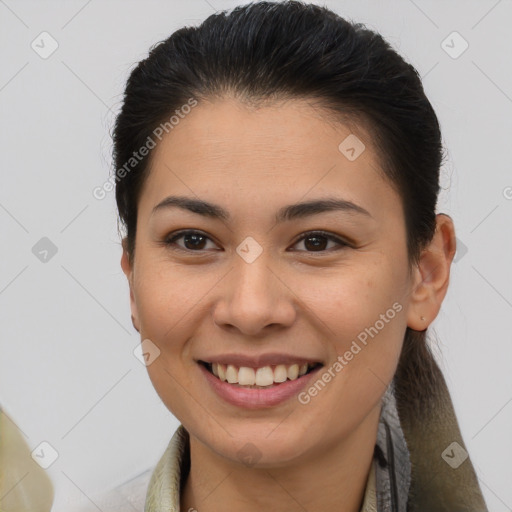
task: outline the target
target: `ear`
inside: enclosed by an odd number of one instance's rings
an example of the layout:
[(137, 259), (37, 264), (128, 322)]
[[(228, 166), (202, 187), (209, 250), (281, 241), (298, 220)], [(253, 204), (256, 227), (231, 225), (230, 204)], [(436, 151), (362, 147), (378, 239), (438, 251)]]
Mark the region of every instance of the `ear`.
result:
[(130, 260), (127, 248), (127, 240), (125, 236), (122, 241), (122, 246), (123, 250), (121, 260), (121, 265), (122, 269), (128, 280), (130, 292), (130, 301), (131, 315), (132, 323), (135, 329), (140, 333), (140, 326), (137, 307), (134, 297), (133, 288), (133, 266)]
[(418, 264), (414, 271), (414, 279), (409, 308), (407, 325), (414, 330), (423, 331), (436, 318), (448, 288), (451, 264), (456, 251), (456, 243), (454, 226), (451, 217), (445, 214), (437, 214), (436, 219), (436, 231), (430, 244), (423, 251)]

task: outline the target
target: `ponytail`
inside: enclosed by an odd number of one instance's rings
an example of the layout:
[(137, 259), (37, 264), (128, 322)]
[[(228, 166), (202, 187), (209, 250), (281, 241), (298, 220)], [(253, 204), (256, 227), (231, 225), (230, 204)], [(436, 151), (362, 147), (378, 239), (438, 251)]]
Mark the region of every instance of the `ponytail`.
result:
[(427, 331), (417, 331), (407, 328), (402, 351), (394, 379), (395, 395), (400, 422), (410, 453), (411, 465), (410, 512), (463, 512), (483, 512), (487, 511), (473, 466), (467, 454), (446, 382), (427, 342)]

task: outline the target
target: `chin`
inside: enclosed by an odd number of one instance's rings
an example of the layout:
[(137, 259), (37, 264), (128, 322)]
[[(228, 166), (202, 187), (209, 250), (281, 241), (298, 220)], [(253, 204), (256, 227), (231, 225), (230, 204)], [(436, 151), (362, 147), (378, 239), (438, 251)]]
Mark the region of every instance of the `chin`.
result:
[(313, 441), (309, 435), (295, 431), (296, 425), (293, 432), (286, 428), (278, 429), (276, 421), (268, 421), (267, 423), (247, 424), (237, 427), (227, 424), (225, 426), (226, 430), (219, 426), (213, 436), (211, 429), (204, 433), (203, 442), (214, 452), (234, 462), (241, 463), (249, 467), (266, 468), (283, 466), (295, 460), (313, 446), (309, 446)]

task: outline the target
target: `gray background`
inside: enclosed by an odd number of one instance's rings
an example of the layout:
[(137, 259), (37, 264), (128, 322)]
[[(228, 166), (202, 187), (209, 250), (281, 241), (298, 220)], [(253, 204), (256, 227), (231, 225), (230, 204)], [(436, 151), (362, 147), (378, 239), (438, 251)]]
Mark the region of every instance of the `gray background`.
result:
[[(149, 380), (145, 367), (133, 354), (140, 337), (131, 325), (127, 284), (120, 266), (121, 251), (113, 192), (98, 201), (91, 192), (108, 178), (111, 161), (110, 131), (129, 70), (146, 55), (150, 46), (185, 24), (197, 24), (215, 11), (247, 2), (214, 0), (168, 1), (42, 1), (0, 0), (0, 122), (0, 227), (3, 247), (0, 269), (0, 403), (17, 424), (32, 450), (45, 440), (58, 451), (58, 459), (47, 469), (56, 487), (55, 511), (68, 511), (98, 493), (127, 481), (157, 463), (178, 423), (161, 402)], [(491, 511), (512, 511), (511, 469), (512, 441), (511, 321), (512, 316), (511, 227), (512, 208), (511, 137), (512, 132), (511, 1), (353, 1), (326, 1), (334, 11), (380, 32), (422, 75), (426, 92), (440, 119), (449, 158), (442, 170), (442, 191), (438, 211), (450, 214), (455, 221), (459, 246), (448, 295), (432, 328), (439, 340), (438, 357), (447, 379), (464, 436)], [(44, 30), (59, 44), (55, 52), (44, 59), (30, 46)], [(36, 255), (45, 236), (58, 248), (44, 263)], [(51, 40), (45, 35), (44, 51), (51, 49)]]

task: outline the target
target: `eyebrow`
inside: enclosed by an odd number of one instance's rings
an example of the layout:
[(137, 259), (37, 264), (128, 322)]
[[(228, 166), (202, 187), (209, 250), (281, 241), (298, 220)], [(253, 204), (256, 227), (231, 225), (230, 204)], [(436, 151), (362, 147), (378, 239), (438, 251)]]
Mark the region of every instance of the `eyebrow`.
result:
[[(350, 201), (334, 197), (324, 198), (325, 199), (314, 200), (292, 204), (282, 207), (277, 213), (275, 217), (275, 223), (293, 220), (331, 211), (341, 211), (349, 213), (356, 213), (373, 218), (371, 214), (364, 208)], [(221, 206), (202, 200), (197, 199), (184, 196), (168, 196), (155, 206), (152, 211), (151, 215), (155, 214), (156, 212), (171, 208), (179, 208), (207, 217), (220, 220), (229, 221), (231, 217), (229, 212)]]

